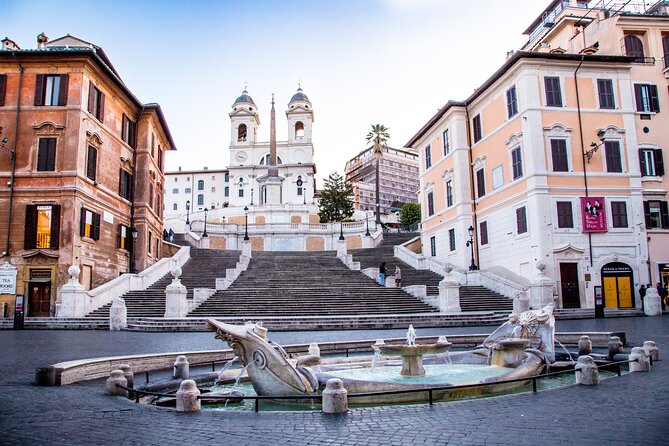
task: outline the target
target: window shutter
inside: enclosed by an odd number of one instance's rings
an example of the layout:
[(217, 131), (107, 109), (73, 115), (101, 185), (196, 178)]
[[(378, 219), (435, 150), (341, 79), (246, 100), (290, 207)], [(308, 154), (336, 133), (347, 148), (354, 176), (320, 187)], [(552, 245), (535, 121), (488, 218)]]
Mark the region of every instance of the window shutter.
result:
[(37, 171), (47, 171), (46, 164), (47, 154), (48, 148), (48, 144), (47, 139), (43, 138), (39, 140), (38, 150)]
[(640, 149), (638, 150), (640, 167), (641, 174), (642, 176), (646, 176), (647, 171), (645, 163), (644, 150)]
[(669, 207), (667, 201), (660, 201), (659, 204), (660, 202), (661, 223), (662, 229), (669, 229)]
[(94, 111), (95, 101), (95, 88), (92, 81), (89, 81), (88, 102), (88, 106), (87, 108), (89, 113), (95, 115), (95, 109)]
[(646, 229), (648, 229), (652, 228), (652, 222), (650, 213), (650, 209), (649, 202), (645, 201), (644, 200), (643, 207), (644, 207), (645, 223)]
[(93, 217), (92, 219), (93, 223), (92, 228), (92, 238), (95, 240), (99, 240), (100, 234), (100, 214), (97, 213), (93, 213)]
[(121, 248), (122, 229), (122, 225), (120, 223), (117, 227), (117, 248)]
[(649, 85), (650, 107), (650, 111), (655, 112), (660, 112), (658, 89), (656, 85)]
[(94, 147), (90, 146), (88, 148), (87, 171), (87, 176), (90, 180), (96, 181), (96, 177), (97, 155), (97, 151)]
[(128, 118), (127, 117), (124, 113), (122, 116), (122, 131), (121, 136), (123, 141), (128, 142), (126, 137), (127, 133)]
[(665, 173), (664, 166), (662, 149), (654, 149), (655, 172), (657, 176), (663, 176)]
[(58, 103), (59, 106), (63, 106), (67, 105), (69, 77), (70, 75), (64, 74), (60, 76), (60, 87)]
[(55, 164), (56, 148), (57, 138), (47, 138), (47, 156), (46, 160), (47, 166), (47, 170), (51, 171), (55, 171)]
[(124, 192), (124, 188), (125, 178), (123, 174), (124, 171), (121, 167), (119, 170), (119, 195), (125, 198)]
[(37, 230), (37, 205), (26, 205), (26, 215), (24, 237), (24, 249), (35, 249), (37, 240), (36, 234)]
[(61, 209), (60, 205), (52, 205), (51, 225), (50, 232), (50, 249), (58, 250), (59, 248), (60, 219)]
[(97, 114), (98, 119), (102, 122), (104, 122), (104, 111), (105, 95), (101, 92), (99, 92), (98, 111), (98, 116)]
[(644, 111), (642, 88), (642, 85), (638, 84), (635, 84), (634, 86), (636, 103), (636, 107), (637, 111), (641, 112)]
[(44, 105), (44, 91), (45, 77), (41, 73), (36, 76), (35, 88), (34, 103), (35, 106), (40, 106)]
[(6, 87), (7, 76), (5, 75), (0, 75), (0, 106), (4, 106), (5, 99)]
[(81, 209), (80, 216), (80, 236), (83, 237), (85, 236), (86, 215), (86, 210), (83, 206)]
[(137, 147), (136, 146), (137, 123), (135, 122), (129, 121), (129, 145), (133, 148)]

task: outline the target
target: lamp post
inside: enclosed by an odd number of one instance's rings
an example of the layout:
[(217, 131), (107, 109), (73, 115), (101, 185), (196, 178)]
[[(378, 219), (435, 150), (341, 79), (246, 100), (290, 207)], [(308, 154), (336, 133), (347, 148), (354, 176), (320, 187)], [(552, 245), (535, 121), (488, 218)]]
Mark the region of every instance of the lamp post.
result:
[(136, 241), (138, 236), (138, 232), (135, 226), (131, 229), (132, 243), (132, 247), (131, 268), (131, 273), (136, 273)]
[(340, 224), (340, 233), (339, 240), (344, 242), (345, 238), (343, 234), (343, 222), (344, 210), (343, 208), (339, 208)]
[(367, 208), (365, 209), (366, 223), (366, 231), (365, 236), (370, 236), (369, 227), (369, 209)]
[(190, 223), (189, 216), (190, 204), (190, 200), (187, 200), (186, 203), (186, 207), (187, 215), (186, 224), (189, 225)]
[(207, 228), (207, 218), (208, 208), (205, 207), (204, 212), (205, 215), (204, 220), (204, 233), (203, 231), (202, 237), (208, 237)]
[(466, 246), (471, 248), (471, 263), (468, 270), (473, 271), (478, 270), (478, 268), (475, 262), (474, 257), (474, 243), (473, 238), (474, 232), (475, 230), (473, 226), (469, 226), (468, 231), (471, 240), (467, 241)]
[(248, 213), (249, 209), (246, 205), (244, 208), (245, 216), (245, 230), (244, 241), (249, 241), (248, 230)]

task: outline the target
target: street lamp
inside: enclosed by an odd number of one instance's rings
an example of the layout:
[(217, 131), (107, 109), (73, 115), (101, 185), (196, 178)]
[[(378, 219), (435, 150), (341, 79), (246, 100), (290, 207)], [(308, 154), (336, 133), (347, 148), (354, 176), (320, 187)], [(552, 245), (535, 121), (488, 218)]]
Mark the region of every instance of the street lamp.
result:
[(365, 236), (370, 236), (369, 227), (369, 209), (367, 208), (365, 209), (366, 223), (366, 231)]
[(339, 240), (344, 242), (345, 238), (343, 234), (343, 222), (344, 210), (343, 208), (339, 208), (340, 222), (340, 233)]
[(469, 232), (470, 239), (466, 244), (467, 247), (471, 247), (471, 265), (469, 266), (469, 270), (472, 271), (478, 270), (478, 268), (476, 264), (475, 265), (474, 254), (474, 243), (473, 238), (474, 232), (475, 230), (473, 226), (468, 227), (468, 234)]
[(207, 228), (207, 218), (208, 208), (205, 207), (204, 212), (205, 215), (204, 220), (204, 233), (203, 231), (202, 237), (208, 237)]
[(186, 203), (187, 218), (186, 223), (188, 226), (190, 223), (189, 216), (190, 204), (190, 200), (187, 200)]
[(249, 241), (248, 230), (248, 213), (249, 209), (246, 205), (244, 208), (245, 216), (245, 230), (244, 241)]
[(132, 247), (131, 268), (131, 273), (136, 273), (136, 254), (135, 256), (136, 250), (136, 242), (138, 235), (138, 231), (135, 226), (131, 229), (132, 243)]

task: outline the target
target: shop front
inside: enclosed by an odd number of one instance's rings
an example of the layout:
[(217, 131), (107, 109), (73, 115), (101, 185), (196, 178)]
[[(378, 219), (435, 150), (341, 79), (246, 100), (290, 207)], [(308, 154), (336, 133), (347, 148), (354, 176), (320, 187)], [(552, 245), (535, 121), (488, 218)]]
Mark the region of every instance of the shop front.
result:
[(629, 265), (619, 262), (612, 262), (603, 266), (601, 270), (602, 285), (604, 297), (604, 304), (605, 308), (635, 308), (633, 271)]

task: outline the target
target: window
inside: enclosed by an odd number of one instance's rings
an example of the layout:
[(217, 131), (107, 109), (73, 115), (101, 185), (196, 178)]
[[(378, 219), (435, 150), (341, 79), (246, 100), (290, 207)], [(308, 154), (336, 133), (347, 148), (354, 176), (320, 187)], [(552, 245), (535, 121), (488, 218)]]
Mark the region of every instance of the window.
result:
[(199, 206), (203, 206), (204, 204), (204, 196), (203, 194), (199, 194), (197, 198), (197, 205)]
[(622, 173), (622, 162), (620, 150), (620, 143), (617, 141), (605, 141), (604, 147), (605, 151), (606, 164), (607, 172), (612, 173)]
[(204, 181), (202, 180), (198, 180), (198, 183), (197, 190), (201, 191), (204, 190)]
[(431, 147), (429, 144), (425, 149), (425, 168), (428, 169), (431, 167)]
[(517, 234), (522, 234), (527, 232), (527, 222), (526, 209), (523, 205), (523, 207), (517, 208), (516, 211), (517, 230)]
[(430, 238), (430, 248), (431, 256), (434, 257), (437, 255), (436, 246), (436, 238), (437, 237), (433, 236), (431, 237)]
[(63, 106), (67, 104), (68, 75), (47, 75), (37, 74), (36, 79), (34, 102), (34, 106)]
[(449, 247), (450, 251), (455, 251), (456, 249), (455, 230), (453, 229), (449, 229), (448, 233), (449, 235)]
[(553, 169), (554, 172), (569, 172), (569, 166), (566, 140), (562, 139), (550, 139), (551, 146), (551, 150)]
[(214, 186), (211, 187), (211, 192), (216, 192), (216, 187)]
[(478, 199), (479, 198), (483, 197), (486, 193), (485, 188), (485, 170), (482, 168), (476, 171), (476, 175), (477, 193), (477, 195)]
[(37, 167), (37, 171), (55, 171), (55, 166), (56, 146), (57, 138), (39, 138), (38, 154)]
[(427, 193), (428, 216), (432, 216), (434, 213), (434, 199), (433, 192), (431, 191)]
[(472, 122), (474, 143), (476, 143), (482, 139), (482, 131), (481, 118), (480, 114), (479, 114), (474, 117)]
[(661, 149), (639, 149), (640, 168), (642, 176), (663, 176), (665, 172), (664, 171), (663, 155)]
[(173, 211), (177, 211), (178, 210), (178, 206), (177, 203), (174, 203), (173, 206)]
[(645, 224), (647, 229), (669, 229), (669, 213), (667, 201), (644, 201)]
[(148, 253), (151, 254), (152, 244), (152, 235), (151, 231), (146, 231), (148, 232), (147, 236), (148, 246)]
[(304, 136), (304, 125), (302, 122), (298, 121), (295, 125), (295, 138), (298, 139), (302, 139)]
[(453, 206), (454, 202), (453, 197), (453, 181), (449, 179), (446, 183), (446, 201), (447, 207), (449, 207)]
[(613, 81), (610, 79), (598, 79), (597, 84), (599, 100), (599, 109), (615, 109), (615, 101), (613, 89)]
[(448, 155), (450, 152), (450, 140), (449, 129), (445, 129), (443, 132), (443, 152), (444, 156)]
[(510, 118), (514, 116), (518, 113), (518, 105), (516, 88), (517, 87), (513, 86), (506, 91), (507, 107), (507, 117)]
[[(662, 38), (664, 57), (664, 64), (665, 68), (669, 68), (669, 34), (665, 34)], [(1, 94), (0, 96), (0, 100), (2, 100)]]
[(488, 235), (487, 222), (480, 222), (479, 226), (480, 230), (480, 244), (483, 245), (487, 245), (488, 243)]
[(158, 168), (162, 173), (164, 169), (163, 162), (163, 151), (160, 145), (158, 145), (158, 160), (157, 165), (158, 163)]
[(26, 205), (26, 214), (24, 238), (24, 249), (59, 249), (60, 215), (60, 205)]
[(560, 84), (560, 79), (557, 77), (545, 77), (544, 79), (545, 83), (546, 105), (552, 107), (562, 107), (562, 100)]
[(130, 251), (130, 239), (131, 231), (130, 227), (120, 224), (118, 227), (118, 237), (117, 248), (127, 250), (125, 251)]
[(520, 146), (515, 148), (511, 151), (513, 179), (515, 180), (523, 176), (522, 157), (521, 148)]
[(625, 55), (631, 57), (635, 58), (634, 62), (639, 62), (643, 63), (645, 60), (643, 44), (640, 38), (636, 35), (626, 35), (624, 38), (624, 47)]
[[(259, 165), (270, 165), (270, 155), (268, 154), (261, 158)], [(281, 158), (277, 156), (276, 163), (277, 165), (281, 165), (283, 163), (282, 162)]]
[(131, 200), (132, 190), (132, 174), (123, 169), (119, 169), (119, 195), (127, 200)]
[(247, 128), (246, 124), (241, 123), (238, 127), (238, 137), (237, 141), (240, 142), (246, 141), (247, 137)]
[(628, 224), (626, 202), (621, 202), (611, 201), (612, 219), (612, 226), (615, 228), (627, 228)]
[(87, 153), (86, 176), (91, 180), (96, 182), (97, 158), (97, 149), (94, 147), (89, 145), (88, 148)]
[(177, 194), (179, 193), (179, 189), (178, 188), (174, 188), (173, 190), (172, 188), (172, 192), (173, 194)]
[(634, 84), (635, 94), (636, 110), (639, 112), (652, 112), (656, 113), (660, 111), (659, 102), (658, 90), (656, 85), (648, 84)]
[(0, 77), (0, 106), (4, 106), (6, 91), (6, 85), (7, 75), (5, 74), (1, 74)]
[[(121, 134), (122, 140), (135, 149), (136, 143), (136, 137), (137, 123), (132, 121), (124, 114), (122, 116), (122, 130)], [(153, 140), (154, 136), (152, 133), (152, 152), (153, 150)]]
[(557, 224), (558, 228), (574, 228), (573, 219), (572, 204), (569, 200), (565, 202), (557, 202), (557, 210), (558, 220)]
[(89, 82), (88, 109), (88, 111), (100, 121), (103, 122), (104, 120), (104, 109), (105, 95), (99, 89), (94, 86), (92, 82)]
[(224, 182), (229, 182), (229, 173), (225, 173), (224, 178)]
[[(191, 192), (191, 188), (187, 187), (184, 189), (184, 193), (186, 194), (190, 194)], [(178, 189), (174, 189), (177, 191), (178, 191)]]
[(94, 240), (99, 240), (100, 230), (100, 214), (96, 213), (92, 211), (82, 207), (80, 215), (80, 236), (90, 238)]
[(149, 192), (148, 201), (149, 207), (153, 209), (154, 201), (154, 188), (153, 184), (149, 184)]
[(229, 196), (229, 186), (225, 186), (224, 191), (224, 196), (227, 197)]

